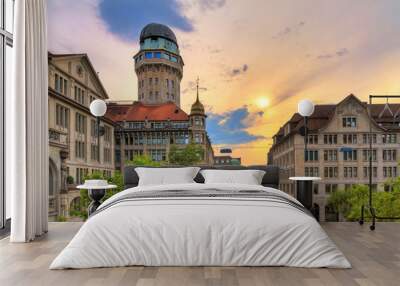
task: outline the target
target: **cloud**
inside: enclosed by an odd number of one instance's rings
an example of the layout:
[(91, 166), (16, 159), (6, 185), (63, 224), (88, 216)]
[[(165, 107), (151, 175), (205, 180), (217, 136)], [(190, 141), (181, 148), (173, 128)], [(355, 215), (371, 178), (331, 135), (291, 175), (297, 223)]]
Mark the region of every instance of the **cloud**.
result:
[(341, 57), (345, 56), (349, 54), (349, 50), (346, 48), (342, 48), (336, 51), (337, 52), (331, 53), (321, 54), (317, 56), (317, 59), (321, 60), (330, 59), (337, 57)]
[(213, 54), (218, 54), (222, 52), (224, 50), (221, 49), (208, 47), (210, 53)]
[[(185, 94), (191, 91), (196, 91), (197, 87), (196, 86), (196, 82), (194, 81), (189, 81), (188, 80), (187, 85), (181, 92), (183, 94)], [(205, 87), (202, 87), (199, 83), (199, 91), (206, 91), (209, 90)]]
[(325, 59), (329, 59), (333, 57), (333, 55), (331, 54), (321, 54), (317, 56), (317, 59), (321, 59), (321, 60)]
[(329, 64), (322, 66), (317, 67), (317, 68), (307, 72), (299, 72), (294, 75), (291, 75), (280, 83), (276, 88), (275, 96), (273, 101), (271, 107), (275, 106), (284, 101), (303, 92), (305, 90), (311, 87), (321, 83), (326, 75), (330, 72), (334, 70), (339, 66), (340, 66), (338, 62), (329, 62)]
[(135, 100), (137, 88), (136, 85), (136, 77), (134, 74), (134, 64), (132, 58), (133, 51), (138, 49), (137, 44), (128, 43), (109, 31), (103, 20), (99, 16), (98, 12), (100, 0), (82, 0), (78, 1), (62, 0), (49, 0), (47, 5), (48, 21), (48, 50), (54, 53), (87, 53), (89, 57), (100, 77), (111, 99), (122, 99)]
[(179, 48), (180, 46), (180, 50), (185, 50), (189, 51), (192, 50), (192, 44), (190, 42), (186, 42), (180, 41)]
[(180, 4), (184, 11), (185, 10), (189, 10), (196, 7), (202, 13), (209, 11), (217, 10), (217, 9), (221, 8), (226, 5), (226, 0), (190, 0), (192, 1), (187, 0), (185, 1), (181, 1)]
[(282, 30), (275, 34), (272, 38), (275, 39), (281, 39), (286, 37), (290, 35), (290, 34), (297, 33), (299, 32), (301, 28), (305, 26), (305, 22), (303, 21), (301, 21), (295, 25), (286, 27)]
[(339, 50), (336, 52), (336, 55), (340, 57), (340, 56), (344, 56), (348, 54), (350, 52), (345, 48), (343, 48)]
[(247, 72), (248, 70), (248, 66), (249, 65), (245, 64), (242, 66), (237, 68), (233, 68), (229, 73), (230, 78), (231, 77), (234, 77)]
[(159, 0), (143, 1), (121, 0), (117, 1), (113, 0), (102, 0), (99, 5), (100, 14), (101, 18), (105, 21), (110, 31), (129, 41), (136, 41), (141, 29), (147, 24), (151, 22), (161, 23), (188, 32), (193, 31), (193, 26), (189, 19), (180, 13), (181, 11), (181, 4), (176, 0)]
[[(292, 75), (281, 82), (276, 88), (275, 96), (273, 101), (271, 107), (275, 106), (284, 101), (303, 92), (307, 89), (319, 84), (324, 80), (327, 75), (335, 70), (342, 65), (342, 61), (326, 61), (324, 65), (320, 65), (306, 72), (299, 72), (294, 75)], [(342, 48), (331, 54), (322, 54), (317, 57), (317, 59), (322, 60), (326, 60), (345, 56), (350, 53), (347, 48)], [(311, 57), (311, 55), (306, 55), (306, 57)]]
[(248, 143), (259, 139), (263, 139), (263, 136), (259, 136), (253, 135), (247, 132), (246, 129), (254, 125), (256, 121), (260, 119), (264, 114), (259, 112), (250, 113), (247, 106), (242, 107), (222, 114), (210, 114), (207, 120), (207, 130), (213, 144), (239, 144)]
[(226, 4), (226, 0), (202, 0), (198, 3), (200, 7), (200, 9), (205, 10), (214, 10), (222, 7)]

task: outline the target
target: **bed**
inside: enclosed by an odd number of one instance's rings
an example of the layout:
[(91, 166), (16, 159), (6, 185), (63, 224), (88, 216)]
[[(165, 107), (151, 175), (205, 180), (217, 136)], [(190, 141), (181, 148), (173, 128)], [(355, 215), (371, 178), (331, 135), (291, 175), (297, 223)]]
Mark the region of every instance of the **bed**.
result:
[(138, 176), (134, 169), (130, 167), (125, 169), (125, 182), (127, 189), (107, 199), (85, 223), (72, 240), (51, 264), (50, 269), (110, 267), (139, 265), (150, 266), (276, 266), (350, 268), (350, 263), (327, 235), (314, 218), (297, 200), (275, 188), (278, 182), (277, 168), (257, 167), (265, 171), (261, 185), (230, 183), (202, 183), (201, 175), (197, 175), (193, 183), (151, 185), (147, 186), (137, 186)]

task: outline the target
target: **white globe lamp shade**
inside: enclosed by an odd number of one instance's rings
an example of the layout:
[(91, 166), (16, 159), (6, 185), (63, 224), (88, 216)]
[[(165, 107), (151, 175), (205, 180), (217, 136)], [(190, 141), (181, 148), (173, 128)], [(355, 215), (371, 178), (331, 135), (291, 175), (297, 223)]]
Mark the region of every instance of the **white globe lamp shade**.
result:
[(303, 99), (305, 100), (301, 100), (298, 104), (298, 111), (300, 115), (304, 117), (308, 117), (312, 115), (314, 111), (314, 106), (313, 102), (307, 99)]
[(107, 110), (107, 106), (105, 102), (105, 101), (99, 99), (95, 99), (97, 100), (92, 101), (90, 105), (90, 110), (91, 114), (97, 117), (101, 117), (104, 116)]

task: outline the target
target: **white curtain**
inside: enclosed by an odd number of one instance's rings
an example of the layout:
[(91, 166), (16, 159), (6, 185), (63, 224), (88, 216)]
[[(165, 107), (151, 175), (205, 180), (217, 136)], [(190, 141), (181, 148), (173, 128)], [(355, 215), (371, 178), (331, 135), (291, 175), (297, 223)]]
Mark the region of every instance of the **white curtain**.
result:
[(48, 226), (48, 82), (46, 9), (46, 0), (16, 0), (15, 5), (14, 59), (13, 86), (14, 93), (10, 98), (6, 98), (6, 151), (6, 164), (7, 168), (6, 185), (11, 191), (11, 231), (10, 242), (28, 242), (48, 231)]

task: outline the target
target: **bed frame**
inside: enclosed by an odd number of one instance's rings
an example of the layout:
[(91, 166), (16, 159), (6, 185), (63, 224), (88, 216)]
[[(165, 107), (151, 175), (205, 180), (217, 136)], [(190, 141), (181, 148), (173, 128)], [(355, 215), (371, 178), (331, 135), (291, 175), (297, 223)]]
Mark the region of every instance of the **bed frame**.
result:
[[(262, 180), (262, 185), (266, 187), (270, 187), (278, 189), (279, 187), (279, 167), (275, 166), (253, 165), (255, 166), (226, 166), (222, 167), (208, 166), (199, 166), (202, 170), (206, 169), (229, 170), (240, 170), (253, 169), (262, 170), (266, 172)], [(140, 166), (126, 166), (124, 169), (124, 183), (125, 189), (134, 187), (138, 186), (139, 178), (135, 170), (136, 167), (142, 167)], [(202, 175), (198, 173), (194, 180), (198, 183), (204, 183), (204, 179)], [(167, 166), (163, 167), (158, 168), (167, 168), (178, 167), (176, 166)]]

